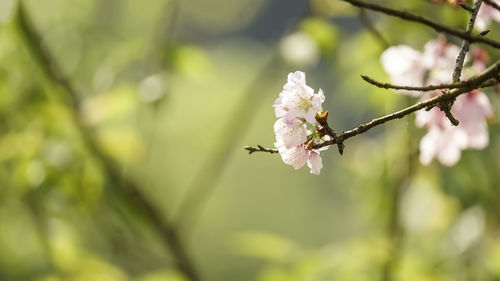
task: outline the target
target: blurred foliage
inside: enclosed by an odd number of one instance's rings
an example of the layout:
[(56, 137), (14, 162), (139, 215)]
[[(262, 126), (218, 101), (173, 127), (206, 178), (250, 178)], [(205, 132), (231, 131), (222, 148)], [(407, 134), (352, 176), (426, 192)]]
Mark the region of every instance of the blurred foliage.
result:
[[(200, 181), (215, 187), (193, 231), (182, 236), (204, 280), (310, 281), (315, 280), (398, 280), (500, 280), (500, 174), (500, 137), (499, 114), (490, 123), (490, 146), (482, 151), (466, 151), (457, 167), (447, 168), (434, 163), (426, 168), (418, 163), (418, 142), (425, 131), (415, 128), (412, 117), (390, 123), (349, 140), (342, 158), (332, 149), (325, 152), (323, 175), (316, 177), (284, 165), (278, 155), (247, 155), (240, 146), (257, 143), (272, 146), (274, 114), (271, 105), (290, 71), (305, 70), (311, 87), (325, 90), (331, 125), (337, 130), (345, 130), (374, 117), (403, 107), (413, 100), (368, 85), (359, 78), (360, 73), (387, 82), (378, 57), (385, 48), (359, 23), (359, 10), (336, 0), (310, 0), (310, 14), (294, 25), (292, 21), (304, 15), (305, 2), (278, 0), (259, 1), (91, 0), (25, 0), (28, 13), (63, 72), (79, 92), (82, 105), (81, 119), (89, 126), (102, 149), (120, 164), (120, 173), (139, 182), (152, 203), (161, 209), (165, 217), (172, 217), (195, 178), (207, 169), (222, 176)], [(18, 0), (0, 0), (0, 254), (0, 280), (69, 281), (187, 281), (174, 267), (173, 258), (147, 219), (109, 188), (120, 184), (109, 177), (85, 142), (60, 91), (34, 60), (20, 35), (14, 19)], [(390, 44), (408, 44), (418, 49), (437, 34), (425, 27), (369, 12), (374, 25)], [(384, 4), (409, 10), (457, 27), (464, 27), (467, 17), (463, 10), (424, 1), (384, 0)], [(244, 117), (233, 110), (249, 99)], [(499, 38), (500, 26), (495, 22), (489, 38)], [(498, 111), (500, 98), (487, 90)], [(264, 80), (253, 80), (267, 70), (273, 73)], [(500, 58), (491, 48), (485, 48), (493, 61)], [(228, 127), (232, 120), (241, 120), (237, 127)], [(225, 157), (213, 158), (213, 153), (223, 153)]]

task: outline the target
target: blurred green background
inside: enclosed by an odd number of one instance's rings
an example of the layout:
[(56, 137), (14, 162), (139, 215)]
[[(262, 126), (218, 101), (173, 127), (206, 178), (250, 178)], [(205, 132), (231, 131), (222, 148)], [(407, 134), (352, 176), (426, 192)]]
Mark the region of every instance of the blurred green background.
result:
[[(273, 146), (274, 102), (290, 71), (305, 70), (310, 87), (324, 89), (327, 99), (323, 107), (330, 112), (330, 126), (343, 131), (416, 101), (363, 83), (360, 73), (386, 82), (388, 78), (380, 66), (379, 57), (388, 44), (408, 44), (419, 50), (438, 34), (427, 28), (354, 8), (336, 0), (291, 1), (287, 0), (144, 0), (24, 0), (24, 17), (18, 13), (19, 0), (0, 0), (0, 280), (73, 281), (171, 281), (190, 280), (175, 267), (176, 261), (158, 227), (136, 201), (137, 195), (125, 192), (132, 181), (151, 207), (175, 229), (201, 280), (275, 281), (368, 280), (500, 280), (500, 129), (498, 116), (490, 120), (490, 145), (484, 151), (465, 151), (458, 165), (448, 168), (435, 163), (427, 167), (418, 163), (418, 142), (425, 131), (414, 127), (413, 116), (378, 127), (369, 132), (348, 140), (342, 157), (333, 148), (323, 153), (324, 167), (320, 176), (310, 175), (307, 168), (296, 171), (275, 155), (245, 153), (243, 145)], [(468, 16), (463, 10), (419, 0), (409, 1), (384, 0), (380, 3), (409, 10), (456, 27), (464, 27)], [(383, 37), (379, 38), (366, 28), (368, 20)], [(498, 23), (488, 37), (500, 38)], [(498, 111), (500, 99), (487, 90)], [(40, 37), (30, 36), (26, 21)], [(499, 54), (486, 47), (493, 62)], [(49, 62), (42, 58), (51, 53)]]

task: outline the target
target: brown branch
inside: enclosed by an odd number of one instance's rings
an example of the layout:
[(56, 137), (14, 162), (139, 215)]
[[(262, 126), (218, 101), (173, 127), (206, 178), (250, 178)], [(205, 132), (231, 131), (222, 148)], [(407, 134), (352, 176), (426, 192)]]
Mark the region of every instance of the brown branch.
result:
[(468, 87), (474, 87), (483, 88), (493, 86), (499, 83), (494, 78), (482, 84), (476, 83), (478, 82), (471, 79), (467, 80), (458, 82), (459, 83), (443, 84), (423, 86), (410, 86), (396, 85), (389, 83), (381, 82), (377, 81), (370, 77), (365, 75), (361, 75), (362, 79), (371, 84), (380, 88), (388, 89), (403, 90), (416, 91), (420, 91), (424, 92), (428, 91), (444, 89), (454, 89)]
[(165, 219), (162, 214), (148, 199), (143, 193), (143, 189), (132, 180), (122, 175), (118, 164), (103, 151), (102, 151), (95, 138), (92, 128), (88, 127), (83, 121), (81, 117), (81, 105), (78, 92), (67, 78), (62, 73), (57, 63), (49, 49), (42, 42), (41, 37), (35, 28), (24, 8), (23, 3), (19, 2), (16, 19), (20, 35), (24, 41), (26, 47), (43, 72), (52, 83), (62, 88), (63, 97), (71, 104), (71, 110), (72, 116), (84, 142), (91, 153), (99, 162), (110, 180), (121, 185), (120, 187), (112, 185), (115, 192), (126, 200), (126, 203), (141, 211), (143, 215), (147, 218), (156, 229), (176, 260), (176, 267), (192, 281), (197, 281), (201, 280), (177, 232), (176, 227)]
[(363, 2), (358, 0), (341, 0), (349, 3), (355, 6), (368, 9), (379, 12), (406, 20), (415, 22), (423, 24), (439, 32), (441, 32), (457, 37), (468, 40), (471, 42), (476, 42), (486, 44), (495, 48), (500, 48), (500, 42), (485, 38), (482, 36), (468, 34), (468, 33), (460, 29), (453, 28), (446, 25), (435, 22), (428, 19), (424, 17), (407, 12), (389, 8), (376, 4)]
[(490, 0), (483, 0), (483, 2), (487, 4), (500, 11), (500, 6), (494, 2)]
[[(471, 41), (467, 39), (464, 39), (458, 56), (457, 57), (455, 66), (454, 71), (452, 77), (452, 82), (455, 83), (460, 81), (460, 77), (462, 72), (463, 66), (467, 52), (468, 52), (470, 47)], [(476, 0), (472, 9), (470, 12), (470, 16), (466, 31), (467, 34), (471, 35), (477, 15), (482, 4), (482, 0)]]
[[(455, 67), (452, 76), (452, 82), (455, 83), (459, 82), (461, 75), (466, 55), (470, 47), (471, 41), (467, 39), (464, 39), (461, 46), (459, 53), (457, 57)], [(482, 0), (476, 0), (474, 3), (473, 8), (469, 10), (470, 16), (468, 24), (465, 32), (471, 36), (476, 18), (482, 3)], [(453, 125), (457, 126), (460, 122), (452, 115), (451, 110), (455, 99), (451, 99), (447, 102), (444, 102), (438, 107), (442, 110)]]

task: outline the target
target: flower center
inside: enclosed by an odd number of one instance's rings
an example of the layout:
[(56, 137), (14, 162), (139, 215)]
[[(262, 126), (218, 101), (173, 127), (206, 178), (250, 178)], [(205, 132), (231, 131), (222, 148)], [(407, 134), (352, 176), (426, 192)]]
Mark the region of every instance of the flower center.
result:
[(297, 104), (297, 108), (305, 110), (312, 108), (312, 104), (311, 103), (313, 97), (312, 96), (308, 98), (303, 97), (297, 94), (298, 99)]

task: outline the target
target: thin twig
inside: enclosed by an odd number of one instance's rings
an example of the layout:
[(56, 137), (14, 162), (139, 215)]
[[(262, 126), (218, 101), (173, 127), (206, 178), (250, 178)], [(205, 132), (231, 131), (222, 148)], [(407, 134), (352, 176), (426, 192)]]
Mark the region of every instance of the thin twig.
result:
[(500, 48), (500, 42), (485, 38), (482, 36), (468, 34), (468, 33), (462, 30), (450, 27), (449, 26), (432, 21), (424, 17), (407, 12), (389, 8), (387, 7), (376, 4), (363, 2), (358, 0), (341, 0), (349, 3), (355, 6), (364, 8), (376, 11), (392, 16), (397, 17), (402, 19), (419, 23), (423, 24), (430, 27), (439, 32), (441, 32), (457, 37), (468, 40), (471, 42), (477, 42), (481, 43), (486, 44), (495, 48)]
[(500, 11), (500, 5), (499, 5), (491, 0), (483, 0), (483, 2), (487, 4)]
[(121, 187), (115, 187), (115, 191), (126, 199), (128, 204), (132, 205), (143, 213), (151, 222), (158, 232), (176, 260), (176, 267), (192, 281), (197, 281), (201, 280), (180, 238), (174, 225), (169, 222), (163, 217), (161, 212), (148, 200), (143, 193), (143, 189), (137, 185), (134, 181), (122, 175), (118, 164), (103, 151), (101, 149), (94, 136), (92, 128), (89, 128), (83, 121), (81, 117), (81, 105), (78, 92), (67, 78), (63, 76), (61, 71), (53, 56), (42, 42), (41, 38), (32, 23), (21, 2), (19, 2), (16, 19), (22, 38), (31, 54), (49, 80), (55, 85), (59, 85), (67, 95), (64, 96), (71, 105), (71, 110), (73, 118), (85, 143), (92, 154), (99, 162), (110, 180), (115, 183), (119, 183)]
[[(465, 57), (469, 49), (471, 43), (468, 39), (464, 39), (458, 56), (457, 57), (455, 66), (454, 71), (452, 77), (452, 82), (455, 83), (460, 81), (460, 77), (462, 72), (463, 65), (465, 60)], [(466, 29), (466, 33), (470, 35), (472, 33), (475, 21), (483, 0), (476, 0), (472, 9), (470, 15), (469, 21)]]
[(267, 152), (273, 154), (273, 153), (277, 153), (279, 152), (278, 149), (274, 149), (266, 148), (260, 145), (257, 145), (257, 147), (246, 146), (243, 148), (249, 151), (249, 154), (251, 154), (255, 152)]
[(369, 83), (380, 88), (388, 89), (403, 90), (416, 91), (420, 91), (424, 92), (429, 91), (443, 89), (454, 89), (468, 87), (474, 87), (483, 88), (493, 86), (499, 82), (495, 79), (491, 81), (487, 81), (488, 83), (479, 84), (475, 81), (470, 79), (469, 80), (461, 81), (457, 83), (445, 84), (432, 85), (424, 86), (416, 87), (418, 86), (411, 86), (395, 85), (390, 83), (380, 82), (373, 79), (365, 75), (360, 75), (364, 80)]
[[(455, 67), (452, 76), (452, 83), (459, 83), (466, 55), (469, 50), (471, 42), (467, 39), (464, 39), (462, 43), (461, 48), (457, 57)], [(482, 3), (482, 0), (475, 0), (473, 7), (470, 11), (470, 16), (468, 24), (465, 32), (471, 36), (476, 18)], [(447, 103), (442, 103), (439, 107), (445, 114), (452, 124), (456, 126), (459, 124), (459, 121), (455, 118), (451, 112), (451, 109), (454, 103), (454, 99), (450, 99)]]

